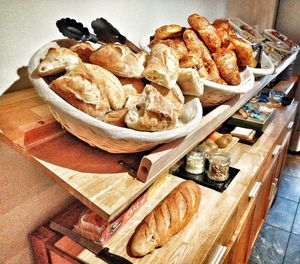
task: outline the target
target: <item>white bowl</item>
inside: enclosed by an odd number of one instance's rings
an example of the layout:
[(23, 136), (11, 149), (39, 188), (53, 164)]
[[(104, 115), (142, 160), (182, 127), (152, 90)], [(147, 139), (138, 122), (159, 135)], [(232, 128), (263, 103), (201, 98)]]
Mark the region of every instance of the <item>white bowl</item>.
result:
[(64, 128), (77, 137), (93, 146), (100, 148), (112, 153), (132, 153), (150, 149), (159, 144), (166, 143), (185, 136), (194, 130), (202, 119), (202, 106), (199, 99), (195, 98), (184, 105), (184, 110), (177, 127), (171, 130), (156, 132), (144, 132), (112, 125), (98, 120), (75, 108), (50, 89), (45, 79), (39, 76), (36, 70), (40, 62), (45, 56), (49, 48), (61, 46), (68, 47), (76, 42), (68, 39), (63, 39), (48, 43), (38, 50), (30, 59), (28, 70), (30, 79), (39, 96), (47, 103), (55, 119), (62, 124)]

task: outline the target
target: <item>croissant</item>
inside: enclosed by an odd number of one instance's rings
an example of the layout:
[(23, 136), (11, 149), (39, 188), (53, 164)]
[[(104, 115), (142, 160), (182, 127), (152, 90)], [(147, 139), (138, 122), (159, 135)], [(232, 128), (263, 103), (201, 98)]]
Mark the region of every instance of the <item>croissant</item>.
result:
[(239, 85), (241, 82), (238, 65), (237, 64), (237, 59), (235, 54), (232, 50), (224, 48), (220, 48), (213, 54), (213, 58), (218, 68), (222, 78), (229, 84), (232, 85)]
[[(231, 44), (230, 40), (230, 33), (228, 32), (231, 32), (230, 29), (226, 30), (227, 29), (226, 24), (226, 22), (230, 26), (231, 25), (224, 20), (217, 19), (219, 20), (215, 20), (212, 25), (214, 26), (221, 41), (221, 47), (223, 47), (231, 49), (233, 48), (232, 42)], [(221, 22), (221, 21), (225, 21), (225, 22)]]
[(201, 37), (208, 48), (211, 52), (215, 52), (217, 49), (221, 47), (221, 40), (218, 35), (216, 29), (209, 22), (206, 18), (201, 16), (197, 14), (192, 14), (192, 15), (188, 17), (188, 22), (193, 29), (198, 32)]
[(234, 31), (233, 31), (232, 27), (228, 21), (223, 19), (218, 19), (214, 21), (212, 25), (217, 29), (222, 29), (227, 32), (227, 33), (230, 37), (230, 35), (235, 35)]
[[(222, 19), (218, 19), (213, 22), (213, 25), (222, 36), (222, 46), (233, 49), (235, 51), (237, 58), (239, 67), (244, 67), (248, 65), (248, 66), (252, 67), (256, 67), (257, 62), (256, 61), (253, 56), (253, 51), (251, 45), (241, 39), (241, 38), (237, 37), (232, 28), (232, 27), (228, 21)], [(227, 37), (228, 39), (231, 44), (230, 43), (227, 47)], [(226, 33), (223, 32), (225, 31)], [(227, 36), (226, 35), (227, 32)]]
[(240, 38), (234, 35), (230, 35), (230, 40), (234, 47), (234, 50), (236, 54), (238, 61), (238, 65), (241, 67), (246, 67), (247, 65), (250, 67), (256, 67), (257, 62), (253, 56), (253, 53), (252, 46)]
[(208, 79), (219, 83), (226, 84), (226, 82), (225, 81), (221, 79), (218, 69), (214, 61), (211, 56), (209, 51), (206, 47), (204, 43), (200, 40), (195, 31), (191, 29), (186, 29), (183, 34), (183, 39), (189, 51), (192, 51), (199, 54), (201, 57), (203, 61), (205, 69), (201, 66), (200, 68), (198, 65), (198, 72), (200, 76), (205, 78), (206, 75), (205, 70), (208, 73), (209, 77)]
[(170, 24), (172, 25), (166, 25), (162, 26), (159, 28), (155, 30), (154, 39), (158, 40), (161, 39), (177, 38), (182, 36), (182, 35), (184, 28), (179, 25), (175, 24)]

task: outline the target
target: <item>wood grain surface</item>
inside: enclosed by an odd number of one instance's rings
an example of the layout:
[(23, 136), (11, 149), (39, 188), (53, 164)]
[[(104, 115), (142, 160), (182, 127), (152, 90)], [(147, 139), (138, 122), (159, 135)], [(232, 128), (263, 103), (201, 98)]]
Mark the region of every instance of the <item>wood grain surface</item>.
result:
[[(213, 256), (217, 245), (222, 244), (229, 244), (235, 230), (239, 230), (238, 225), (246, 203), (250, 203), (251, 201), (248, 196), (259, 176), (270, 151), (272, 151), (278, 139), (286, 130), (287, 125), (294, 116), (297, 105), (296, 103), (288, 107), (283, 107), (277, 110), (275, 118), (264, 133), (253, 146), (243, 144), (238, 142), (229, 151), (231, 155), (233, 167), (240, 169), (239, 173), (234, 179), (227, 189), (222, 193), (201, 186), (202, 193), (202, 197), (198, 213), (194, 216), (189, 224), (180, 232), (173, 237), (167, 244), (162, 247), (157, 249), (152, 253), (141, 258), (133, 258), (128, 250), (130, 239), (137, 225), (182, 179), (174, 176), (170, 177), (153, 196), (145, 206), (131, 219), (127, 223), (123, 228), (107, 245), (112, 252), (123, 256), (129, 259), (134, 263), (205, 263)], [(105, 262), (95, 257), (93, 253), (85, 249), (66, 237), (64, 237), (57, 244), (58, 247), (83, 262), (96, 264)], [(228, 235), (224, 237), (224, 232)]]

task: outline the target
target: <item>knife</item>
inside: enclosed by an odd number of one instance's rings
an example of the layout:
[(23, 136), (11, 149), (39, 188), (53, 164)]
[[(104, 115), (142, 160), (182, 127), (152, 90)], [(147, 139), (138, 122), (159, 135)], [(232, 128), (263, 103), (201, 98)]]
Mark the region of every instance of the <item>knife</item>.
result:
[(78, 233), (67, 228), (52, 221), (51, 220), (50, 227), (50, 228), (62, 234), (67, 236), (90, 251), (96, 255), (96, 257), (97, 257), (105, 261), (110, 264), (132, 264), (132, 262), (118, 255), (109, 252), (109, 248), (99, 245), (90, 240), (85, 238)]

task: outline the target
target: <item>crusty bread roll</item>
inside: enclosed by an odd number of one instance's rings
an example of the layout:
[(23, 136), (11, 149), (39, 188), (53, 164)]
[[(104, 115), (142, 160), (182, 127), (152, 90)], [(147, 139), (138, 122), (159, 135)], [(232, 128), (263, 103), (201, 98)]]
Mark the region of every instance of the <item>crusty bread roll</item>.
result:
[(80, 57), (83, 62), (89, 62), (89, 58), (91, 54), (92, 54), (95, 49), (90, 43), (86, 42), (79, 42), (74, 45), (70, 47), (70, 51), (71, 50), (76, 53), (77, 53), (79, 57)]
[(154, 39), (159, 40), (168, 39), (170, 38), (181, 37), (184, 29), (182, 26), (176, 24), (173, 24), (169, 25), (165, 25), (160, 27), (155, 30)]
[(160, 85), (153, 83), (150, 84), (157, 89), (160, 93), (162, 95), (174, 106), (176, 113), (178, 117), (181, 115), (182, 110), (185, 100), (184, 96), (181, 89), (180, 88), (177, 84), (171, 89), (166, 88)]
[(172, 88), (176, 84), (177, 76), (178, 78), (179, 64), (178, 57), (173, 49), (163, 44), (159, 43), (152, 48), (150, 54), (148, 62), (146, 68), (143, 73), (144, 77), (150, 81), (161, 85), (168, 88)]
[(172, 237), (174, 235), (183, 229), (197, 212), (199, 207), (201, 196), (201, 192), (199, 186), (192, 181), (188, 180), (181, 183), (168, 194), (143, 220), (134, 232), (130, 246), (131, 252), (134, 256), (140, 257), (152, 252), (157, 247), (162, 246), (168, 242)]
[(93, 82), (104, 92), (108, 99), (111, 107), (112, 109), (117, 110), (123, 108), (125, 104), (126, 100), (125, 92), (120, 81), (119, 80), (115, 75), (103, 68), (97, 65), (86, 63), (85, 65), (91, 75), (93, 79)]
[(58, 74), (63, 72), (67, 70), (68, 67), (71, 67), (78, 64), (81, 64), (82, 62), (79, 56), (74, 52), (69, 49), (61, 47), (57, 48), (50, 48), (47, 53), (45, 57), (38, 67), (38, 74), (43, 77), (45, 76)]
[(102, 119), (105, 113), (110, 112), (110, 105), (108, 100), (104, 92), (93, 82), (93, 78), (86, 68), (83, 64), (68, 68), (66, 74), (58, 78), (51, 82), (50, 87), (53, 90), (64, 99), (72, 105), (82, 111), (98, 119)]
[[(135, 91), (135, 93), (139, 94), (142, 93), (143, 90), (145, 86), (145, 84), (142, 79), (133, 78), (129, 78), (119, 77), (119, 79), (123, 87), (127, 85), (131, 85), (132, 87)], [(124, 89), (126, 90), (126, 88)], [(124, 92), (126, 93), (126, 91)]]
[(121, 109), (107, 113), (104, 116), (103, 121), (110, 124), (122, 127), (126, 127), (125, 118), (126, 114), (127, 114), (128, 110), (127, 108), (123, 108)]
[(148, 46), (151, 48), (155, 45), (159, 43), (165, 44), (166, 45), (173, 49), (176, 53), (178, 57), (179, 60), (181, 58), (188, 53), (187, 47), (186, 46), (182, 38), (174, 38), (176, 39), (172, 39), (158, 40), (154, 39), (153, 42), (152, 40)]
[(136, 78), (141, 78), (147, 58), (147, 53), (143, 51), (136, 54), (130, 50), (127, 46), (118, 44), (107, 44), (94, 51), (91, 55), (89, 59), (91, 63), (98, 65), (108, 70), (116, 75), (121, 77)]
[(202, 95), (204, 90), (203, 85), (200, 79), (200, 77), (196, 69), (188, 68), (180, 68), (178, 77), (177, 82), (182, 91), (184, 95), (189, 95), (196, 96), (198, 97)]
[(125, 117), (125, 121), (128, 127), (138, 130), (145, 131), (158, 131), (167, 130), (171, 129), (175, 127), (177, 122), (177, 116), (173, 105), (169, 103), (167, 99), (158, 92), (157, 89), (150, 85), (146, 85), (144, 89), (142, 94), (133, 98), (133, 99), (129, 105), (130, 97), (127, 102), (126, 106), (129, 110)]

